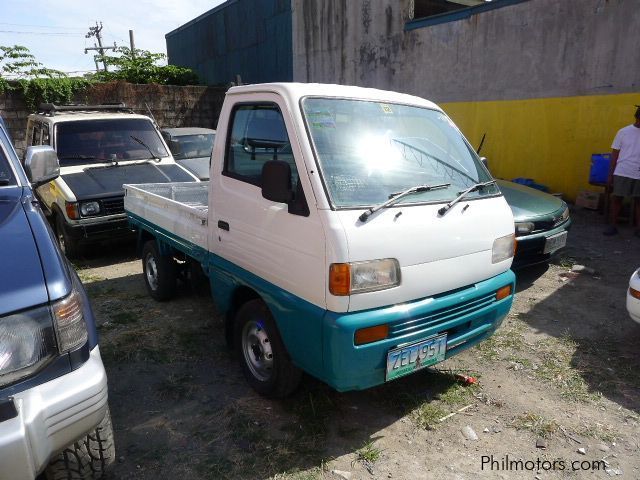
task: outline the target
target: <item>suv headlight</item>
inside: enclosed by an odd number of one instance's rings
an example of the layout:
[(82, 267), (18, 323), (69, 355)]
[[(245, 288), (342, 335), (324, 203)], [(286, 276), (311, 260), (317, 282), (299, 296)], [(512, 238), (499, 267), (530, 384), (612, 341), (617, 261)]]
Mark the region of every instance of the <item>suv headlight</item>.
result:
[(66, 297), (47, 306), (39, 307), (26, 311), (0, 318), (0, 387), (12, 383), (37, 371), (58, 354), (62, 354), (82, 346), (87, 342), (88, 334), (83, 313), (84, 309), (81, 296), (75, 285), (72, 292)]
[(400, 284), (401, 278), (400, 267), (397, 259), (383, 259), (370, 261), (331, 264), (330, 268), (329, 283), (329, 290), (333, 295), (344, 296), (352, 294), (376, 291), (391, 288)]
[(508, 259), (514, 256), (515, 250), (515, 234), (511, 234), (495, 239), (493, 243), (492, 254), (492, 263), (494, 264)]
[(90, 202), (84, 202), (80, 204), (80, 212), (83, 217), (96, 215), (100, 213), (100, 204), (96, 201), (92, 201)]
[(37, 370), (55, 356), (57, 352), (50, 309), (45, 306), (0, 318), (0, 386), (13, 383)]

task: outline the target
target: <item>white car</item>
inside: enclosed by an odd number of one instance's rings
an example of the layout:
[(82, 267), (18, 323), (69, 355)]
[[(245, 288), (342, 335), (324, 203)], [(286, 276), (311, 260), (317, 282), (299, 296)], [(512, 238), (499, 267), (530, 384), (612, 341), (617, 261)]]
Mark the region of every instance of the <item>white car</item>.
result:
[(627, 293), (627, 303), (626, 303), (629, 314), (634, 321), (640, 323), (640, 268), (633, 273), (630, 279), (629, 286)]

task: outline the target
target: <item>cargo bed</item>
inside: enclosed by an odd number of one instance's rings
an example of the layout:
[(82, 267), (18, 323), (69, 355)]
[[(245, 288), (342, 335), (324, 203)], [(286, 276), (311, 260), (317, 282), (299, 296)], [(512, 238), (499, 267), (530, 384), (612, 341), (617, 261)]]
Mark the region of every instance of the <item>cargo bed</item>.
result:
[(125, 210), (132, 221), (139, 219), (174, 238), (185, 240), (206, 250), (207, 246), (207, 236), (208, 196), (209, 182), (186, 182), (182, 183), (155, 183), (149, 184), (123, 185), (125, 192), (124, 202)]

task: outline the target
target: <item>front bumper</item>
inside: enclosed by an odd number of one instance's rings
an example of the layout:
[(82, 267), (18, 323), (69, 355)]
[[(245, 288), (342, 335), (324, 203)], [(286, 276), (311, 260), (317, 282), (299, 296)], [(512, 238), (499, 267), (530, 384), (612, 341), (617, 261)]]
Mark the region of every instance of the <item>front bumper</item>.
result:
[(67, 237), (82, 244), (90, 244), (130, 237), (134, 238), (135, 233), (131, 228), (126, 217), (88, 224), (72, 224), (64, 223), (65, 233)]
[[(490, 336), (499, 326), (511, 307), (513, 295), (499, 301), (495, 299), (495, 293), (500, 288), (509, 284), (515, 292), (515, 274), (510, 270), (495, 277), (455, 291), (402, 304), (371, 310), (349, 313), (326, 312), (323, 323), (323, 339), (324, 381), (339, 391), (359, 390), (385, 383), (387, 352), (400, 345), (416, 342), (441, 333), (448, 333), (446, 359), (474, 345)], [(387, 339), (359, 346), (354, 345), (355, 330), (387, 323), (391, 329)]]
[(107, 379), (98, 346), (91, 351), (89, 360), (76, 370), (48, 382), (18, 393), (12, 397), (18, 415), (0, 422), (0, 480), (32, 480), (45, 468), (52, 456), (83, 436), (97, 426), (105, 415), (107, 407)]
[(534, 234), (516, 237), (517, 243), (517, 248), (513, 263), (512, 268), (516, 269), (525, 266), (546, 262), (554, 255), (562, 250), (562, 248), (551, 253), (544, 253), (545, 246), (547, 238), (569, 230), (571, 226), (571, 220), (553, 229)]

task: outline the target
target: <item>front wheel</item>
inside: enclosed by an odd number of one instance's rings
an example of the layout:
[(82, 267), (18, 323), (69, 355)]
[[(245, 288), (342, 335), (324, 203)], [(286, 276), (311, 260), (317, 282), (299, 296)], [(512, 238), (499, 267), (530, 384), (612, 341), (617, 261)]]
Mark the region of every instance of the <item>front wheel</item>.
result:
[(171, 257), (160, 255), (155, 240), (150, 240), (145, 243), (142, 252), (142, 257), (143, 275), (147, 289), (151, 297), (158, 301), (166, 301), (173, 297), (176, 287), (177, 274), (175, 261)]
[(283, 343), (274, 320), (266, 304), (262, 300), (256, 299), (244, 304), (237, 313), (235, 328), (235, 344), (237, 348), (244, 375), (250, 385), (259, 393), (267, 397), (280, 398), (287, 396), (297, 388), (301, 378), (302, 371), (294, 366)]
[(79, 258), (83, 254), (82, 248), (77, 241), (66, 235), (64, 215), (58, 213), (55, 217), (55, 231), (58, 244), (62, 252), (71, 260)]
[(46, 480), (86, 480), (103, 478), (108, 468), (115, 461), (115, 448), (113, 436), (113, 431), (109, 409), (107, 408), (106, 414), (100, 423), (95, 429), (66, 448), (51, 460), (45, 472)]

